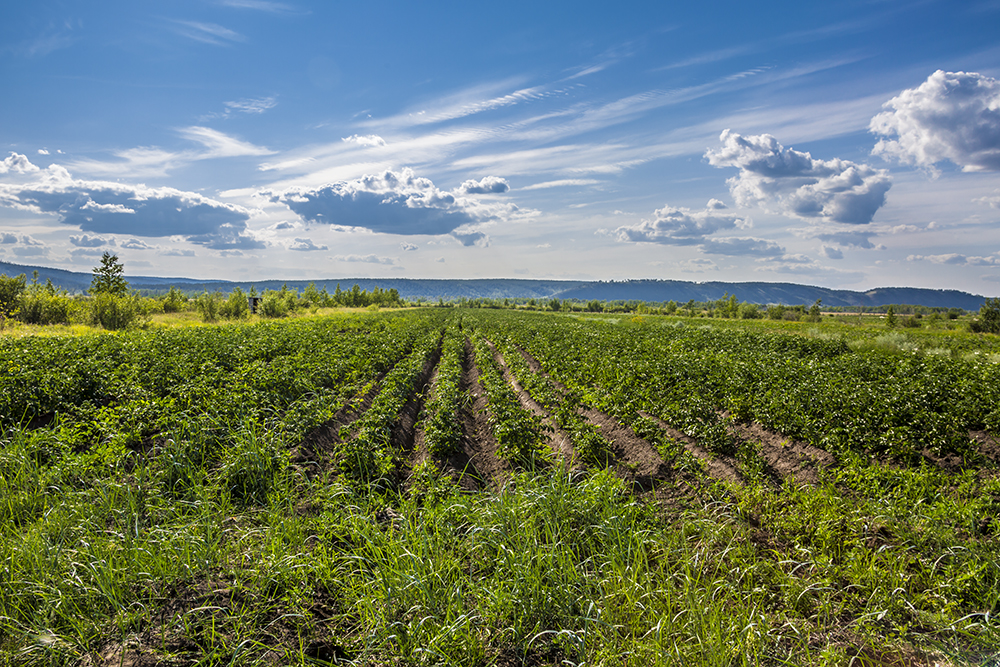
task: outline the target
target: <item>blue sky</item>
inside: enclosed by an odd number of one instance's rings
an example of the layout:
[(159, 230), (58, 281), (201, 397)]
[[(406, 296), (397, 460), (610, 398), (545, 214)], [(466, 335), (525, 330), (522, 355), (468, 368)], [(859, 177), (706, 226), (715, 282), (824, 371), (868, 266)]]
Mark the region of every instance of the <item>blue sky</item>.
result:
[(889, 286), (953, 288), (994, 296), (1000, 288), (1000, 2), (656, 3), (341, 3), (257, 0), (58, 2), (6, 3), (0, 17), (0, 260), (87, 271), (106, 249), (119, 254), (129, 274), (235, 279), (377, 277), (628, 279), (632, 278), (794, 282), (855, 289)]

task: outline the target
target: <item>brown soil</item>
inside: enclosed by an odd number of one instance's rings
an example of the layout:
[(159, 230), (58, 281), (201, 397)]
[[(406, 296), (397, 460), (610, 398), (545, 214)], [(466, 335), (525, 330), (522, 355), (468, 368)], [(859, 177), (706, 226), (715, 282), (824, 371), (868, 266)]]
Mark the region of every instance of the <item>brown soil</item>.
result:
[(291, 463), (305, 469), (308, 474), (313, 475), (330, 466), (329, 456), (341, 441), (340, 432), (343, 427), (349, 427), (367, 411), (378, 394), (381, 382), (385, 375), (383, 372), (376, 381), (367, 385), (367, 389), (351, 398), (336, 414), (332, 419), (314, 429), (307, 435), (292, 452)]
[(533, 414), (541, 418), (542, 422), (549, 430), (547, 438), (547, 444), (556, 456), (560, 458), (566, 465), (573, 469), (581, 468), (582, 464), (577, 459), (570, 435), (562, 429), (558, 425), (545, 409), (531, 397), (530, 393), (522, 387), (509, 369), (502, 355), (496, 348), (492, 342), (487, 340), (487, 344), (493, 352), (494, 358), (501, 370), (505, 380), (514, 390), (522, 406)]
[(732, 428), (733, 434), (746, 441), (756, 442), (760, 444), (760, 454), (771, 471), (781, 478), (792, 478), (799, 483), (817, 484), (820, 480), (819, 471), (823, 469), (832, 468), (837, 465), (836, 458), (828, 452), (807, 443), (794, 440), (764, 428), (757, 423), (745, 424), (736, 423)]
[(654, 420), (669, 436), (683, 445), (686, 450), (702, 462), (707, 473), (713, 478), (741, 485), (745, 484), (745, 479), (739, 468), (738, 463), (734, 457), (712, 453), (700, 446), (695, 439), (676, 429), (657, 417), (641, 410), (640, 415), (646, 418)]
[(392, 429), (391, 440), (394, 450), (401, 452), (412, 452), (416, 449), (415, 445), (418, 434), (417, 424), (424, 402), (424, 398), (433, 377), (436, 373), (438, 363), (440, 359), (441, 350), (440, 343), (436, 350), (427, 360), (420, 374), (414, 384), (414, 391), (402, 409), (397, 420)]
[[(579, 413), (591, 423), (598, 427), (602, 436), (612, 443), (612, 453), (616, 461), (614, 469), (619, 476), (632, 484), (636, 490), (648, 491), (668, 480), (676, 481), (674, 469), (665, 462), (657, 450), (649, 442), (638, 436), (635, 432), (612, 417), (594, 408), (585, 407)], [(556, 389), (564, 394), (568, 391), (566, 387), (549, 376), (538, 361), (522, 348), (518, 347), (518, 351), (528, 364), (529, 369), (549, 380)], [(534, 404), (538, 410), (544, 412), (520, 386), (504, 365), (505, 377), (510, 376), (509, 380), (523, 397), (521, 402)], [(565, 439), (565, 447), (572, 452), (571, 438), (563, 431), (558, 431)], [(502, 356), (497, 360), (502, 363)]]
[(457, 479), (462, 488), (471, 491), (477, 491), (488, 488), (499, 489), (512, 474), (512, 467), (497, 455), (497, 445), (487, 420), (487, 398), (479, 380), (479, 372), (475, 362), (475, 353), (471, 342), (466, 338), (460, 386), (462, 392), (471, 398), (460, 407), (459, 416), (462, 432), (462, 450), (440, 462), (443, 469)]
[(985, 457), (996, 464), (1000, 464), (1000, 436), (995, 435), (984, 431), (970, 431), (969, 435), (979, 446), (979, 452)]

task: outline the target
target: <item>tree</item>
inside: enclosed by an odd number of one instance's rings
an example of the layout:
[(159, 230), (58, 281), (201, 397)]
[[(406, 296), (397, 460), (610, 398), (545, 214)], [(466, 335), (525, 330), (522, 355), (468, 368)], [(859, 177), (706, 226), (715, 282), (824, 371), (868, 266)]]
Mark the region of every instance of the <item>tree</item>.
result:
[(118, 256), (105, 251), (101, 259), (101, 265), (93, 269), (93, 277), (90, 291), (92, 295), (107, 294), (118, 297), (127, 296), (129, 285), (123, 275), (124, 267), (118, 260)]
[(975, 332), (996, 333), (1000, 333), (1000, 298), (987, 299), (980, 309), (978, 319), (970, 323), (971, 330)]
[(894, 328), (896, 325), (896, 319), (893, 305), (889, 305), (886, 314), (886, 326), (889, 328)]

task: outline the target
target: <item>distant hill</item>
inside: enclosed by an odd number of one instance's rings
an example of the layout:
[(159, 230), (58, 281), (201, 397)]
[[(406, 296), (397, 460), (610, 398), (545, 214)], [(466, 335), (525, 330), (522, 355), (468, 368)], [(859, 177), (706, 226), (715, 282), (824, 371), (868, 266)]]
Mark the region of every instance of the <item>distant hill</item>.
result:
[[(736, 296), (737, 300), (760, 304), (811, 304), (820, 298), (824, 306), (860, 306), (871, 307), (889, 304), (905, 304), (978, 310), (985, 300), (983, 296), (960, 291), (901, 287), (878, 288), (862, 292), (788, 283), (748, 282), (693, 282), (669, 280), (570, 281), (517, 279), (482, 279), (454, 280), (387, 278), (382, 279), (354, 278), (306, 280), (210, 281), (187, 278), (128, 276), (132, 289), (154, 293), (165, 292), (171, 285), (187, 292), (230, 291), (237, 286), (248, 291), (252, 285), (258, 290), (279, 289), (284, 285), (301, 292), (310, 282), (333, 293), (338, 284), (345, 291), (357, 283), (361, 289), (370, 291), (377, 286), (383, 290), (396, 289), (403, 299), (429, 301), (485, 298), (548, 299), (554, 298), (575, 300), (668, 302), (707, 301), (720, 299), (727, 294)], [(72, 292), (84, 292), (89, 288), (93, 274), (0, 262), (0, 274), (15, 276), (23, 273), (30, 279), (34, 270), (38, 272), (40, 282), (50, 280), (56, 285)]]

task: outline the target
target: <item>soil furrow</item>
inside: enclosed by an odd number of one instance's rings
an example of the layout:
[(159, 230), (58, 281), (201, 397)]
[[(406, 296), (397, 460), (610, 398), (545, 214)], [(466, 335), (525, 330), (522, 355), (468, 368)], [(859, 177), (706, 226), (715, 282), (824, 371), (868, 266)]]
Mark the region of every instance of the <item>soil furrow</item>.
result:
[[(653, 445), (639, 436), (631, 429), (609, 415), (592, 407), (584, 407), (579, 412), (587, 421), (598, 427), (602, 436), (612, 444), (612, 452), (616, 461), (615, 470), (618, 475), (642, 490), (650, 490), (657, 482), (675, 479), (675, 471), (662, 457)], [(544, 371), (540, 363), (519, 345), (517, 349), (532, 371), (547, 379), (557, 391), (564, 395), (568, 392), (567, 388)]]
[(737, 423), (730, 426), (730, 433), (743, 440), (760, 444), (760, 455), (770, 469), (781, 478), (791, 477), (798, 483), (818, 484), (820, 480), (819, 471), (837, 466), (837, 460), (831, 453), (804, 442), (798, 441), (766, 429), (756, 423), (745, 424)]
[(490, 340), (485, 341), (493, 353), (495, 360), (502, 372), (504, 379), (514, 390), (522, 406), (533, 414), (541, 418), (542, 422), (549, 430), (547, 437), (548, 445), (557, 456), (561, 457), (566, 464), (575, 468), (582, 467), (573, 447), (571, 436), (556, 423), (547, 410), (531, 397), (530, 393), (522, 387), (507, 365), (502, 355)]
[(386, 373), (381, 373), (374, 381), (366, 385), (361, 392), (350, 399), (330, 420), (315, 428), (305, 436), (292, 453), (291, 463), (305, 468), (308, 474), (313, 475), (329, 465), (329, 456), (342, 440), (340, 433), (344, 427), (350, 428), (371, 406), (380, 389)]
[(468, 491), (477, 491), (489, 488), (500, 489), (512, 472), (512, 467), (497, 455), (497, 445), (487, 419), (487, 401), (485, 392), (479, 380), (479, 371), (475, 361), (475, 352), (470, 340), (466, 338), (460, 386), (463, 394), (469, 397), (458, 410), (462, 433), (462, 449), (441, 462), (442, 468), (454, 476), (462, 488)]
[(647, 412), (639, 411), (640, 416), (654, 420), (669, 436), (683, 445), (686, 450), (702, 462), (706, 472), (712, 477), (723, 481), (727, 481), (742, 485), (746, 482), (735, 458), (725, 455), (713, 454), (699, 445), (695, 439), (674, 428), (661, 419)]

